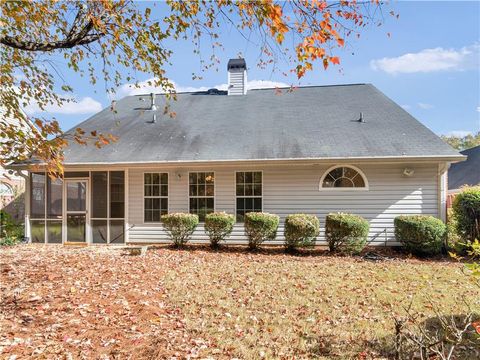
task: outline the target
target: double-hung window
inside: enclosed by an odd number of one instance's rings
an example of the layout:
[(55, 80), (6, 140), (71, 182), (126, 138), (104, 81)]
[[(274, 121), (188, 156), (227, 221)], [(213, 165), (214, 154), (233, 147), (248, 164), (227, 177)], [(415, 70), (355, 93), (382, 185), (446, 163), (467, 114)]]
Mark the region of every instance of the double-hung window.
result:
[(236, 218), (238, 222), (243, 222), (245, 214), (249, 212), (262, 212), (262, 198), (263, 194), (262, 181), (262, 171), (257, 171), (255, 172), (236, 172)]
[(198, 215), (200, 221), (205, 221), (205, 215), (214, 211), (215, 180), (214, 172), (191, 172), (189, 175), (189, 212)]
[(161, 222), (161, 216), (168, 213), (168, 173), (144, 173), (144, 222)]

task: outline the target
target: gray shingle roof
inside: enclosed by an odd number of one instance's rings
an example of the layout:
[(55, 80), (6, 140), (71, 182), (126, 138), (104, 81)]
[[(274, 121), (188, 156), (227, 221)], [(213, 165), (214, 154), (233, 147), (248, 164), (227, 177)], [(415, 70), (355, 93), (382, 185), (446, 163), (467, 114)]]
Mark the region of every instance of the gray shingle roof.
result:
[(450, 190), (457, 189), (464, 185), (468, 185), (471, 186), (480, 184), (480, 145), (460, 152), (460, 153), (467, 156), (467, 160), (459, 163), (452, 164), (448, 172), (448, 189)]
[[(399, 106), (370, 84), (302, 87), (290, 92), (285, 88), (280, 95), (275, 89), (251, 90), (244, 96), (209, 95), (205, 92), (178, 94), (178, 101), (171, 101), (171, 110), (177, 114), (173, 119), (163, 113), (165, 97), (157, 94), (156, 102), (158, 109), (156, 123), (152, 123), (152, 112), (143, 110), (149, 107), (149, 96), (128, 96), (117, 102), (115, 115), (108, 107), (78, 126), (87, 131), (95, 130), (114, 134), (119, 137), (118, 142), (100, 149), (73, 143), (65, 150), (65, 163), (113, 163), (187, 161), (213, 161), (279, 159), (393, 157), (443, 157), (454, 157), (460, 155)], [(361, 111), (365, 123), (358, 122)]]

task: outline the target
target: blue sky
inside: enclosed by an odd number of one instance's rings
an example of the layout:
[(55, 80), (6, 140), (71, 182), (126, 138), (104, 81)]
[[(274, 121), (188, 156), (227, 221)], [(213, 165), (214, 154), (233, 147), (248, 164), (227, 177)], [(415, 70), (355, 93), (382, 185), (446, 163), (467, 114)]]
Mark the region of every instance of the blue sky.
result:
[[(400, 15), (398, 19), (385, 15), (385, 24), (380, 27), (371, 27), (364, 30), (360, 39), (350, 39), (345, 49), (340, 52), (341, 64), (324, 71), (320, 64), (303, 78), (299, 85), (313, 85), (356, 83), (372, 83), (437, 134), (462, 134), (480, 131), (480, 72), (479, 68), (480, 38), (480, 2), (429, 2), (392, 2), (385, 10), (385, 14), (391, 9)], [(233, 29), (226, 24), (221, 34), (224, 51), (216, 50), (221, 62), (218, 71), (212, 70), (203, 74), (203, 80), (192, 80), (191, 73), (200, 69), (199, 57), (193, 54), (191, 43), (183, 41), (168, 43), (175, 52), (172, 61), (173, 65), (167, 69), (167, 74), (180, 91), (194, 88), (218, 86), (226, 82), (226, 62), (241, 52), (247, 61), (249, 80), (261, 80), (298, 85), (295, 76), (285, 77), (279, 72), (273, 73), (269, 70), (261, 70), (256, 65), (259, 49), (252, 43), (248, 43)], [(65, 131), (109, 104), (112, 98), (101, 84), (94, 87), (86, 80), (73, 75), (74, 94), (78, 104), (69, 104), (62, 109), (51, 108), (48, 116), (55, 116)], [(126, 86), (118, 91), (117, 98), (132, 92)], [(151, 74), (139, 74), (138, 80), (142, 81), (151, 78)], [(281, 70), (287, 71), (291, 68), (285, 63), (279, 63)], [(161, 5), (153, 11), (161, 11)], [(35, 113), (35, 109), (29, 109), (29, 113)], [(208, 49), (203, 55), (209, 57)], [(142, 92), (151, 92), (148, 87)]]

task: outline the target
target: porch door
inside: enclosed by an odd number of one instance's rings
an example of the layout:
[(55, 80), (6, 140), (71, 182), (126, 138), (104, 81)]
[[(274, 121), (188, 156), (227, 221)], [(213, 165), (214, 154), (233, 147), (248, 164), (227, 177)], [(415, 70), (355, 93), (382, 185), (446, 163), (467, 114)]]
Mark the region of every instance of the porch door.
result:
[(88, 207), (87, 195), (88, 187), (88, 180), (84, 179), (65, 179), (65, 197), (66, 201), (65, 214), (66, 226), (65, 237), (66, 235), (65, 242), (86, 242), (87, 227)]

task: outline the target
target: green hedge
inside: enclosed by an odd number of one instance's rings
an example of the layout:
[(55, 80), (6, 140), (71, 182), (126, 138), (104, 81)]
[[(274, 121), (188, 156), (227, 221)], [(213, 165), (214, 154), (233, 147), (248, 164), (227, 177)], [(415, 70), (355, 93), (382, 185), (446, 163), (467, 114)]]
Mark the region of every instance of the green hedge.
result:
[(314, 246), (315, 238), (319, 235), (320, 225), (319, 219), (315, 215), (303, 214), (291, 214), (286, 217), (285, 222), (284, 237), (285, 235), (285, 246), (287, 250), (294, 250), (299, 247)]
[(434, 255), (440, 253), (442, 250), (447, 230), (446, 225), (440, 220), (432, 216), (420, 215), (411, 215), (407, 216), (399, 216), (394, 219), (395, 233), (396, 240), (402, 244), (409, 251), (417, 255)]
[(167, 233), (175, 246), (181, 246), (187, 243), (195, 229), (198, 224), (199, 220), (198, 215), (194, 214), (182, 213), (171, 213), (171, 214), (162, 215), (161, 219), (164, 227)]
[(0, 246), (14, 245), (18, 243), (23, 240), (24, 234), (24, 228), (22, 224), (19, 224), (14, 221), (10, 214), (0, 209)]
[(463, 189), (462, 192), (456, 195), (453, 204), (453, 208), (457, 231), (464, 242), (471, 243), (476, 239), (480, 239), (480, 186), (468, 187)]
[(250, 212), (245, 215), (245, 232), (248, 238), (249, 246), (250, 249), (255, 249), (263, 242), (267, 240), (275, 240), (279, 222), (279, 217), (273, 214), (258, 212)]
[(235, 216), (224, 212), (214, 212), (206, 215), (205, 222), (205, 231), (209, 237), (211, 246), (216, 248), (221, 240), (222, 241), (232, 233), (235, 222)]
[(326, 216), (326, 223), (325, 236), (329, 246), (330, 251), (335, 252), (337, 251), (342, 253), (351, 254), (356, 254), (362, 251), (367, 242), (369, 230), (369, 225), (368, 221), (361, 217), (356, 215), (344, 213), (331, 213)]

